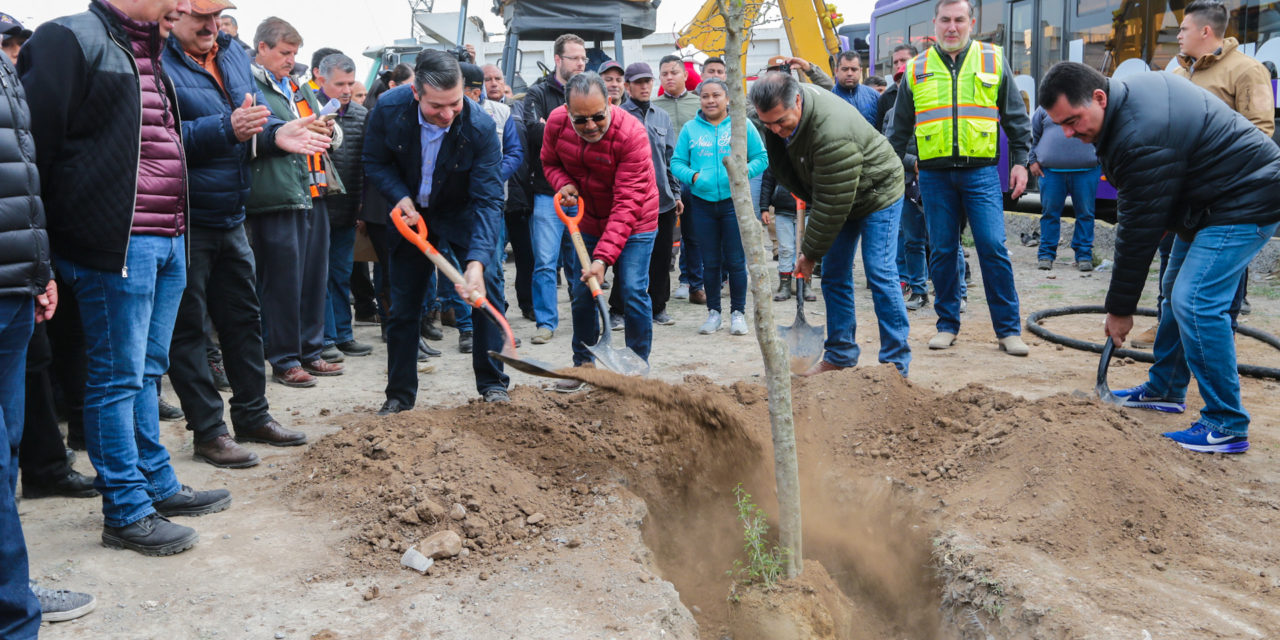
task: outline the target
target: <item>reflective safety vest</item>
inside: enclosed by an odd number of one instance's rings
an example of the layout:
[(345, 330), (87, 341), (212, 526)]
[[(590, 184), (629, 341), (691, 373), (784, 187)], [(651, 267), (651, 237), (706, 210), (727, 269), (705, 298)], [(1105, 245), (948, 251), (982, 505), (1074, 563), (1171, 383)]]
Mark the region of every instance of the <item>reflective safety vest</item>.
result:
[(916, 116), (915, 131), (919, 159), (923, 161), (942, 157), (993, 158), (998, 155), (998, 128), (999, 122), (998, 95), (1004, 61), (1002, 48), (985, 42), (973, 41), (967, 51), (957, 77), (953, 77), (935, 46), (912, 59), (905, 70), (913, 96)]
[[(324, 166), (323, 152), (306, 156), (309, 174), (310, 194), (313, 199), (322, 196), (327, 188), (327, 178)], [(297, 84), (290, 79), (295, 104), (299, 117), (312, 116), (314, 112)]]

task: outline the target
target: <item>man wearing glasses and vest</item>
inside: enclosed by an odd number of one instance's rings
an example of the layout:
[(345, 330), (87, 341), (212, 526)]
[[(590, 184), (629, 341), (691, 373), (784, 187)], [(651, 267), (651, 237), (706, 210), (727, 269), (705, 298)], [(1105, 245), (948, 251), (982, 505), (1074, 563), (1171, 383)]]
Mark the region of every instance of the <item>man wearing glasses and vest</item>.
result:
[(1001, 349), (1012, 355), (1026, 356), (1029, 350), (1021, 338), (1019, 303), (1005, 240), (1002, 192), (999, 174), (999, 128), (1005, 130), (1012, 167), (1009, 180), (1012, 199), (1018, 198), (1026, 188), (1030, 129), (1028, 110), (1012, 81), (1012, 74), (1000, 47), (970, 39), (975, 20), (972, 0), (937, 0), (934, 22), (937, 45), (910, 60), (901, 80), (889, 137), (895, 151), (901, 158), (913, 133), (917, 144), (919, 176), (931, 251), (930, 269), (936, 288), (937, 333), (929, 342), (930, 349), (946, 349), (954, 344), (960, 327), (962, 273), (958, 256), (962, 225), (967, 216), (977, 250), (991, 319)]

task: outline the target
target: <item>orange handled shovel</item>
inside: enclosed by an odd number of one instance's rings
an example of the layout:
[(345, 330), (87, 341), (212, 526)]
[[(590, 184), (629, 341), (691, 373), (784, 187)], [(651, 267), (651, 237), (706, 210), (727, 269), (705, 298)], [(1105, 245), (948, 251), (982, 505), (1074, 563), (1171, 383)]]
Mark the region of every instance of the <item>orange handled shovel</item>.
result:
[[(550, 366), (536, 361), (520, 359), (517, 354), (512, 330), (504, 316), (483, 296), (477, 296), (466, 301), (475, 308), (485, 311), (488, 316), (504, 333), (504, 342), (502, 352), (489, 351), (489, 356), (528, 374), (556, 378), (562, 378)], [(445, 277), (455, 284), (462, 285), (466, 282), (460, 272), (427, 240), (428, 232), (424, 221), (419, 222), (417, 230), (412, 229), (404, 219), (402, 211), (398, 207), (392, 211), (392, 219), (396, 228), (404, 238), (419, 248)]]
[[(596, 344), (587, 347), (602, 367), (623, 375), (646, 375), (649, 370), (649, 364), (629, 347), (612, 347), (611, 336), (608, 307), (599, 284), (593, 275), (587, 283), (597, 307), (601, 334)], [(576, 216), (567, 215), (562, 205), (561, 196), (558, 192), (554, 199), (556, 213), (569, 231), (580, 262), (585, 272), (591, 261), (579, 228), (579, 222), (583, 215), (581, 201), (575, 208), (578, 212)]]

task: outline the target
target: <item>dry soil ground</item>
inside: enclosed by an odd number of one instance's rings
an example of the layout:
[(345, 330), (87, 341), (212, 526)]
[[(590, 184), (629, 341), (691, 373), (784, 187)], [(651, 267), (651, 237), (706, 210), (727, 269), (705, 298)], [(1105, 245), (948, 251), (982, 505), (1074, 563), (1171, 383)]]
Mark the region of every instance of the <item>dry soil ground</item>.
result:
[[(45, 638), (778, 638), (1280, 638), (1280, 545), (1272, 522), (1280, 518), (1280, 412), (1275, 381), (1243, 380), (1244, 401), (1254, 416), (1251, 452), (1238, 458), (1185, 453), (1157, 435), (1188, 424), (1192, 416), (1121, 412), (1090, 399), (1097, 357), (1028, 338), (1032, 356), (1020, 360), (997, 351), (976, 270), (960, 344), (942, 353), (925, 349), (935, 316), (930, 309), (913, 313), (911, 381), (874, 362), (877, 342), (868, 292), (858, 290), (862, 367), (795, 383), (796, 417), (805, 501), (806, 582), (728, 604), (729, 571), (742, 545), (731, 489), (740, 482), (773, 514), (771, 450), (760, 353), (753, 337), (698, 336), (702, 309), (673, 300), (674, 327), (655, 327), (652, 382), (605, 380), (591, 392), (565, 396), (541, 391), (542, 381), (516, 374), (511, 406), (476, 404), (468, 357), (457, 354), (450, 330), (435, 372), (421, 377), (418, 411), (387, 418), (374, 417), (385, 378), (385, 348), (380, 342), (372, 357), (347, 359), (348, 373), (307, 390), (267, 388), (276, 418), (310, 433), (312, 445), (287, 450), (255, 446), (264, 463), (253, 469), (227, 472), (194, 461), (183, 423), (165, 423), (162, 432), (182, 481), (200, 487), (230, 487), (236, 500), (227, 512), (185, 521), (202, 533), (197, 548), (159, 560), (101, 547), (99, 501), (51, 499), (20, 503), (35, 576), (48, 586), (87, 590), (98, 596), (98, 610), (80, 620), (44, 627)], [(1024, 313), (1068, 304), (1099, 304), (1109, 275), (1035, 270), (1035, 250), (1016, 243), (1010, 244)], [(438, 562), (425, 576), (398, 566), (402, 550), (445, 528), (465, 539), (465, 555)], [(1251, 325), (1280, 333), (1280, 285), (1263, 279), (1253, 285)], [(1050, 320), (1052, 329), (1084, 339), (1097, 336), (1100, 316)], [(521, 350), (553, 364), (569, 364), (567, 329), (551, 343)], [(1241, 361), (1277, 367), (1277, 352), (1242, 338)], [(1144, 366), (1120, 363), (1112, 371), (1113, 388), (1142, 381)], [(772, 627), (779, 609), (806, 620), (801, 628)], [(360, 327), (356, 337), (377, 343), (377, 327)], [(512, 325), (527, 339), (534, 327), (517, 317)]]

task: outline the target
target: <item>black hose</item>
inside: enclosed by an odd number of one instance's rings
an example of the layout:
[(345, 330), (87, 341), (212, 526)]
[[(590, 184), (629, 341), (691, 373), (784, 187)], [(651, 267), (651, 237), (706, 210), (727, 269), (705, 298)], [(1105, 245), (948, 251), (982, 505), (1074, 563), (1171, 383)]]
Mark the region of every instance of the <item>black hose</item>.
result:
[[(1067, 337), (1050, 331), (1039, 324), (1043, 319), (1076, 314), (1106, 314), (1105, 306), (1097, 305), (1077, 305), (1033, 312), (1028, 316), (1027, 327), (1030, 332), (1049, 342), (1080, 350), (1101, 354), (1104, 343), (1096, 343)], [(1280, 368), (1243, 364), (1237, 364), (1237, 370), (1240, 375), (1256, 378), (1266, 378), (1280, 380)], [(1258, 340), (1280, 350), (1280, 338), (1272, 334), (1251, 327), (1239, 326), (1236, 332)], [(1123, 348), (1115, 350), (1114, 355), (1146, 363), (1154, 363), (1154, 355), (1149, 352)], [(1141, 308), (1135, 311), (1134, 315), (1156, 317), (1155, 309)]]

